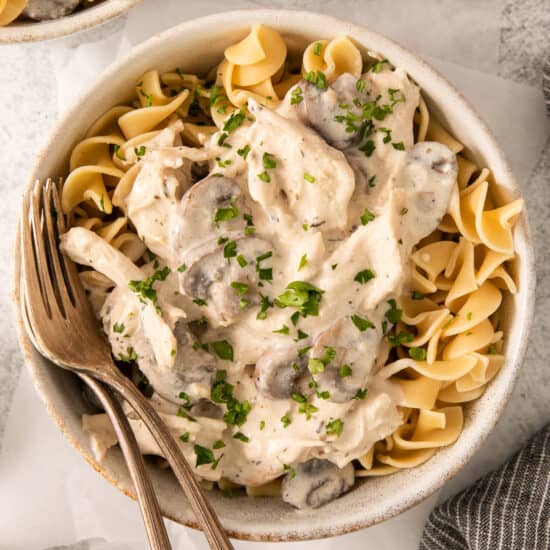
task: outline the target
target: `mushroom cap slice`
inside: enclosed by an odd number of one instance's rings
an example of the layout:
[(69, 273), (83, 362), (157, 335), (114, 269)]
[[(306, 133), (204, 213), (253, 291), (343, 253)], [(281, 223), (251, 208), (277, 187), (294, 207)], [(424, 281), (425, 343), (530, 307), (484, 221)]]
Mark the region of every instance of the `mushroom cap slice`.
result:
[(224, 234), (230, 231), (243, 230), (246, 224), (243, 214), (249, 212), (246, 208), (244, 194), (235, 180), (220, 176), (209, 176), (195, 184), (185, 193), (177, 209), (176, 214), (171, 222), (171, 242), (177, 253), (183, 253), (216, 235)]
[[(300, 85), (303, 90), (303, 101), (297, 106), (297, 112), (302, 122), (316, 130), (329, 144), (338, 149), (343, 150), (353, 145), (357, 138), (357, 132), (346, 132), (347, 124), (342, 120), (338, 120), (339, 115), (345, 118), (347, 111), (360, 120), (361, 110), (354, 102), (360, 95), (356, 88), (357, 79), (349, 73), (343, 73), (325, 90), (321, 90), (315, 85), (304, 81)], [(348, 109), (342, 109), (341, 105), (347, 105)]]
[(307, 359), (298, 355), (299, 347), (296, 345), (273, 347), (262, 355), (256, 363), (255, 373), (256, 387), (261, 394), (270, 399), (283, 399), (290, 398), (292, 393), (296, 391), (296, 384), (299, 377), (306, 373), (307, 369)]
[(317, 508), (339, 497), (353, 487), (355, 476), (354, 466), (350, 463), (341, 469), (328, 460), (313, 458), (299, 465), (294, 472), (286, 474), (282, 483), (282, 500), (300, 509), (311, 508)]
[[(239, 234), (227, 234), (228, 240), (222, 245), (218, 245), (217, 239), (213, 239), (194, 249), (182, 258), (187, 268), (180, 276), (180, 290), (203, 307), (211, 326), (228, 326), (236, 321), (250, 304), (255, 304), (258, 300), (257, 286), (259, 282), (259, 272), (257, 268), (257, 258), (263, 254), (272, 250), (270, 243), (262, 239), (254, 237), (243, 237)], [(246, 265), (239, 263), (237, 256), (245, 258)], [(262, 268), (269, 266), (264, 260)]]
[(56, 19), (68, 15), (74, 11), (82, 1), (80, 0), (29, 0), (22, 14), (30, 19), (39, 20), (47, 20)]

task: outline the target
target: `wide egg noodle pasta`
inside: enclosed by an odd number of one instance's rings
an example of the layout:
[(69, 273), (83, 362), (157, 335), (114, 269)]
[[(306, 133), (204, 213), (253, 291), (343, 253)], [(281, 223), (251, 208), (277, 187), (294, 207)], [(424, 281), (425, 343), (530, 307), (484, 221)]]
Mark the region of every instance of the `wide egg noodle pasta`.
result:
[[(459, 437), (463, 423), (462, 405), (480, 397), (504, 363), (503, 342), (499, 314), (504, 292), (517, 292), (517, 285), (508, 271), (508, 263), (514, 260), (513, 226), (523, 206), (521, 199), (501, 206), (493, 198), (490, 172), (465, 156), (464, 147), (432, 115), (421, 97), (415, 118), (416, 141), (438, 140), (457, 153), (458, 176), (447, 213), (437, 231), (422, 241), (412, 255), (410, 278), (406, 294), (396, 297), (403, 316), (392, 331), (409, 333), (411, 337), (398, 346), (392, 361), (377, 372), (401, 390), (398, 406), (404, 420), (395, 432), (377, 442), (361, 459), (357, 477), (388, 475), (404, 468), (416, 467), (432, 457), (440, 447), (452, 444)], [(124, 203), (141, 169), (138, 151), (163, 138), (163, 131), (170, 128), (181, 142), (198, 147), (238, 109), (245, 109), (249, 98), (273, 108), (300, 79), (312, 71), (324, 73), (329, 83), (346, 71), (360, 79), (363, 65), (360, 50), (346, 37), (311, 42), (303, 53), (301, 75), (289, 72), (284, 41), (276, 31), (257, 24), (242, 41), (226, 49), (223, 61), (204, 78), (177, 70), (164, 73), (151, 69), (138, 81), (131, 105), (114, 106), (99, 117), (71, 154), (71, 170), (63, 189), (63, 209), (71, 225), (86, 227), (127, 255), (134, 262), (140, 262), (146, 250), (127, 217)], [(91, 268), (81, 272), (82, 281), (96, 309), (112, 288), (112, 282)], [(244, 487), (249, 496), (280, 495), (280, 479), (258, 487)], [(222, 479), (216, 483), (222, 491), (241, 487)], [(187, 148), (190, 159), (203, 160), (198, 149)], [(425, 354), (423, 359), (412, 359), (416, 353)]]
[(0, 26), (4, 26), (9, 24), (15, 20), (22, 12), (26, 6), (28, 0), (0, 0)]

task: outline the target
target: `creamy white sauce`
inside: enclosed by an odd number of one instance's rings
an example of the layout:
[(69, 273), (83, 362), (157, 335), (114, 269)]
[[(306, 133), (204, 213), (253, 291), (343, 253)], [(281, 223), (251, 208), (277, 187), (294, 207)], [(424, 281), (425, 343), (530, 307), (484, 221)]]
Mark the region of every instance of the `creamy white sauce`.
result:
[[(107, 299), (101, 314), (116, 357), (131, 346), (137, 354), (139, 366), (174, 408), (181, 387), (171, 392), (165, 382), (174, 378), (174, 361), (175, 338), (166, 338), (166, 327), (173, 331), (178, 319), (188, 322), (206, 315), (210, 325), (200, 337), (201, 342), (227, 340), (233, 346), (233, 362), (210, 356), (215, 368), (226, 370), (236, 398), (252, 406), (242, 427), (226, 427), (223, 421), (214, 421), (216, 429), (201, 431), (184, 419), (170, 420), (173, 430), (190, 431), (189, 443), (181, 443), (192, 464), (194, 442), (209, 448), (221, 437), (226, 445), (214, 455), (224, 455), (215, 470), (201, 465), (197, 472), (210, 480), (224, 477), (239, 483), (257, 486), (280, 476), (285, 465), (296, 465), (315, 457), (327, 459), (342, 467), (367, 453), (373, 444), (393, 432), (401, 422), (400, 393), (395, 384), (376, 375), (389, 350), (382, 330), (389, 299), (401, 295), (407, 282), (411, 249), (416, 242), (434, 230), (445, 212), (456, 177), (456, 158), (441, 144), (413, 148), (413, 119), (420, 92), (401, 69), (363, 75), (364, 93), (341, 82), (338, 92), (328, 89), (326, 97), (312, 89), (312, 97), (321, 97), (319, 125), (315, 130), (304, 124), (304, 114), (290, 102), (290, 92), (276, 112), (250, 102), (250, 118), (226, 138), (230, 148), (217, 145), (222, 132), (213, 135), (201, 151), (150, 144), (142, 169), (126, 201), (127, 214), (150, 249), (159, 256), (158, 261), (173, 270), (167, 280), (155, 282), (161, 312), (139, 301), (126, 285), (131, 278), (143, 279), (155, 270), (151, 265), (133, 272), (115, 269), (112, 264), (125, 261), (100, 246), (83, 230), (70, 230), (63, 247), (72, 258), (104, 273), (118, 285)], [(224, 321), (213, 317), (217, 309), (192, 303), (195, 296), (182, 296), (177, 267), (204, 267), (203, 250), (222, 252), (225, 244), (217, 245), (218, 238), (246, 238), (243, 212), (252, 215), (256, 238), (263, 240), (272, 257), (262, 261), (261, 268), (272, 268), (273, 281), (249, 289), (250, 305)], [(321, 358), (326, 345), (337, 351), (332, 367), (349, 364), (353, 372), (345, 384), (368, 390), (365, 398), (336, 402), (311, 394), (308, 402), (318, 409), (309, 420), (292, 398), (274, 399), (258, 393), (252, 367), (266, 352), (291, 346), (314, 346), (307, 356)], [(211, 174), (219, 173), (237, 183), (241, 193), (238, 219), (214, 224), (215, 209), (199, 202), (184, 210), (181, 195), (192, 192), (190, 173), (191, 160), (209, 159)], [(323, 130), (330, 139), (349, 139), (335, 126), (333, 111), (343, 99), (371, 101), (378, 97), (380, 106), (399, 98), (383, 121), (373, 121), (385, 131), (374, 131), (369, 138), (375, 147), (369, 157), (353, 141), (340, 151), (323, 140)], [(260, 292), (274, 301), (292, 281), (306, 281), (323, 291), (317, 316), (300, 317), (296, 328), (290, 319), (296, 308), (270, 307), (264, 320), (257, 319)], [(233, 256), (228, 267), (211, 255), (208, 266), (221, 265), (219, 279), (231, 269), (240, 276)], [(143, 451), (159, 452), (135, 421)], [(326, 435), (327, 424), (338, 418), (344, 423), (341, 434)], [(355, 314), (374, 325), (361, 333), (350, 318)], [(209, 396), (208, 383), (188, 389), (191, 397)], [(216, 299), (230, 301), (234, 297), (227, 287), (218, 285)], [(195, 355), (188, 340), (184, 357), (193, 365), (204, 359)], [(376, 276), (363, 284), (354, 280), (358, 273), (368, 269)], [(264, 152), (277, 162), (273, 169), (263, 166)], [(367, 208), (375, 217), (363, 226), (361, 218)], [(85, 421), (90, 433), (100, 434), (91, 418)], [(248, 444), (232, 437), (238, 430), (249, 438)], [(113, 330), (116, 323), (125, 325), (124, 335)], [(308, 335), (295, 344), (298, 328)], [(237, 151), (251, 147), (246, 160)], [(272, 332), (289, 326), (289, 335)], [(286, 427), (280, 419), (286, 415), (292, 420)], [(299, 269), (302, 257), (306, 256), (307, 264)], [(252, 268), (246, 281), (257, 276)], [(298, 389), (310, 392), (303, 381)], [(269, 183), (258, 175), (268, 173)]]

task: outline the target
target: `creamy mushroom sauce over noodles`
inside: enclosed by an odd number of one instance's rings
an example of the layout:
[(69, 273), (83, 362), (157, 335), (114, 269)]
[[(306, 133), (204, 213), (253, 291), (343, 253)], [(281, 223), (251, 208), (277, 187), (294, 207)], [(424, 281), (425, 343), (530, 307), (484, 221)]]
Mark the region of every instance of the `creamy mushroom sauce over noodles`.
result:
[[(488, 173), (458, 153), (463, 147), (428, 115), (418, 87), (403, 70), (380, 58), (363, 58), (349, 38), (315, 42), (305, 50), (300, 74), (289, 69), (284, 41), (274, 30), (256, 25), (245, 40), (227, 49), (212, 83), (184, 73), (147, 73), (137, 85), (137, 106), (113, 108), (97, 122), (74, 152), (62, 199), (72, 228), (62, 237), (62, 250), (86, 269), (81, 274), (118, 362), (129, 364), (176, 437), (198, 476), (226, 490), (246, 485), (249, 495), (278, 494), (298, 508), (320, 506), (352, 488), (355, 476), (380, 475), (421, 463), (458, 437), (462, 424), (462, 403), (476, 398), (503, 362), (497, 313), (503, 289), (516, 292), (505, 263), (513, 258), (512, 223), (521, 209), (521, 200), (498, 208), (488, 192)], [(84, 416), (84, 425), (100, 458), (117, 440), (104, 413)], [(127, 410), (143, 454), (161, 453), (140, 421)]]

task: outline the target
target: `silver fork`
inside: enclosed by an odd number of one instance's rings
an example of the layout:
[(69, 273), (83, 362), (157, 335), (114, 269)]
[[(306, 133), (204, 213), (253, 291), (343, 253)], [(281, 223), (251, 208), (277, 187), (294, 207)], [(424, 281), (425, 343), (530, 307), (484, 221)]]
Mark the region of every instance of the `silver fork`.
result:
[(181, 450), (155, 410), (132, 382), (121, 373), (112, 360), (110, 346), (102, 334), (79, 279), (75, 265), (58, 252), (58, 237), (65, 229), (57, 188), (49, 178), (45, 185), (39, 181), (24, 195), (21, 222), (22, 275), (26, 297), (26, 311), (31, 331), (39, 350), (55, 364), (81, 375), (87, 375), (100, 381), (118, 392), (131, 406), (149, 429), (171, 467), (183, 490), (212, 549), (228, 550), (233, 548), (216, 515), (207, 500)]

